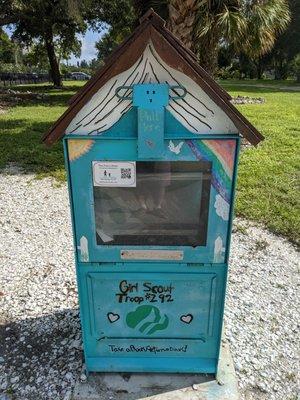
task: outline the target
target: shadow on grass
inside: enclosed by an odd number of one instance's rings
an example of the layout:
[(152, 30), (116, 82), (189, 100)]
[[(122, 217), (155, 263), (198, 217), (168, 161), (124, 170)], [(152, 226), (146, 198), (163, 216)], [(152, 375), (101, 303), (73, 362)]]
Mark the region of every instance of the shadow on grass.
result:
[(223, 81), (218, 83), (223, 87), (224, 91), (231, 92), (237, 92), (256, 93), (259, 95), (266, 94), (289, 93), (297, 93), (300, 91), (300, 86), (295, 85), (295, 87), (299, 88), (299, 89), (295, 90), (291, 88), (287, 87), (289, 86), (284, 87), (284, 85), (280, 88), (281, 87), (270, 86), (269, 88), (266, 84), (266, 86), (263, 86), (263, 84), (258, 84), (246, 83), (248, 82), (237, 84), (239, 83), (233, 83), (229, 81)]
[(34, 122), (28, 123), (28, 120), (22, 119), (16, 119), (14, 120), (0, 120), (0, 168), (4, 168), (8, 163), (15, 163), (24, 169), (24, 172), (35, 173), (40, 177), (45, 176), (52, 176), (61, 181), (65, 180), (63, 149), (61, 141), (48, 149), (41, 141), (42, 136), (50, 127), (53, 123), (39, 122)]

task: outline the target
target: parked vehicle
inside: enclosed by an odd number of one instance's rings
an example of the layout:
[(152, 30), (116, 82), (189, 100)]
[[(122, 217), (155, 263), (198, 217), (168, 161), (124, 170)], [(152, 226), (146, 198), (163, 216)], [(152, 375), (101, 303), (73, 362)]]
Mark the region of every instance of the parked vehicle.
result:
[(92, 77), (91, 76), (83, 72), (72, 72), (70, 75), (72, 79), (77, 80), (88, 80)]
[(6, 86), (9, 85), (21, 84), (32, 83), (37, 83), (46, 82), (50, 80), (49, 74), (45, 73), (27, 73), (5, 72), (1, 72), (0, 70), (0, 85)]

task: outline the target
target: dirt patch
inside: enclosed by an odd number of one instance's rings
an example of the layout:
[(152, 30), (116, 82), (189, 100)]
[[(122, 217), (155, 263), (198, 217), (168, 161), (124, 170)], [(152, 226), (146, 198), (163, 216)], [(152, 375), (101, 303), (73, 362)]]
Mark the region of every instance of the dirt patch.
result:
[(28, 91), (21, 91), (15, 90), (8, 88), (0, 88), (0, 114), (3, 114), (7, 112), (9, 108), (15, 106), (24, 102), (36, 102), (41, 100), (45, 100), (48, 96), (47, 94), (36, 93)]
[(0, 102), (0, 115), (5, 113), (7, 110), (5, 106), (6, 105), (2, 105)]
[(265, 99), (261, 97), (257, 98), (255, 98), (247, 96), (242, 96), (238, 95), (238, 96), (232, 98), (231, 103), (234, 104), (240, 105), (241, 104), (263, 104), (265, 103)]

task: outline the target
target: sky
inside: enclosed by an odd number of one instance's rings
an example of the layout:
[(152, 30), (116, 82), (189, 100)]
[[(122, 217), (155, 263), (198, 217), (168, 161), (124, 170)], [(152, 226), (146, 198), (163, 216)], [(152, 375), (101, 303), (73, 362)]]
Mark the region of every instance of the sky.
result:
[[(83, 60), (90, 61), (97, 56), (97, 52), (95, 48), (95, 42), (99, 40), (107, 31), (107, 28), (100, 32), (102, 33), (96, 32), (94, 32), (90, 29), (88, 29), (85, 34), (86, 35), (78, 35), (79, 40), (82, 42), (81, 55), (78, 59), (76, 57), (72, 55), (68, 62), (70, 66), (71, 65), (75, 65), (79, 60), (79, 62)], [(5, 27), (4, 29), (7, 33), (10, 37), (11, 36), (13, 31), (9, 27)]]
[(97, 52), (95, 48), (95, 42), (99, 40), (103, 35), (106, 31), (102, 31), (101, 33), (97, 32), (93, 32), (92, 30), (88, 29), (85, 34), (86, 35), (78, 35), (79, 40), (82, 42), (81, 55), (78, 59), (73, 56), (72, 55), (68, 63), (72, 65), (75, 64), (79, 61), (83, 60), (90, 61), (97, 56)]

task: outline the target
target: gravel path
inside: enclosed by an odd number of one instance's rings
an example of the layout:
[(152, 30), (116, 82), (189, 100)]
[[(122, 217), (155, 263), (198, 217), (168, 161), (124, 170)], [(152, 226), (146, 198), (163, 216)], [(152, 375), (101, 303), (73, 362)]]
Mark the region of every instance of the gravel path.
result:
[[(0, 279), (0, 399), (35, 400), (69, 400), (75, 380), (79, 377), (82, 365), (82, 357), (69, 211), (67, 191), (65, 185), (58, 187), (49, 178), (39, 181), (10, 167), (0, 175), (0, 256), (1, 260)], [(297, 354), (299, 297), (297, 293), (298, 272), (297, 267), (298, 255), (294, 247), (283, 239), (275, 236), (260, 228), (249, 226), (243, 221), (236, 221), (232, 245), (231, 268), (226, 310), (226, 335), (230, 342), (237, 369), (242, 398), (246, 400), (297, 400)]]

